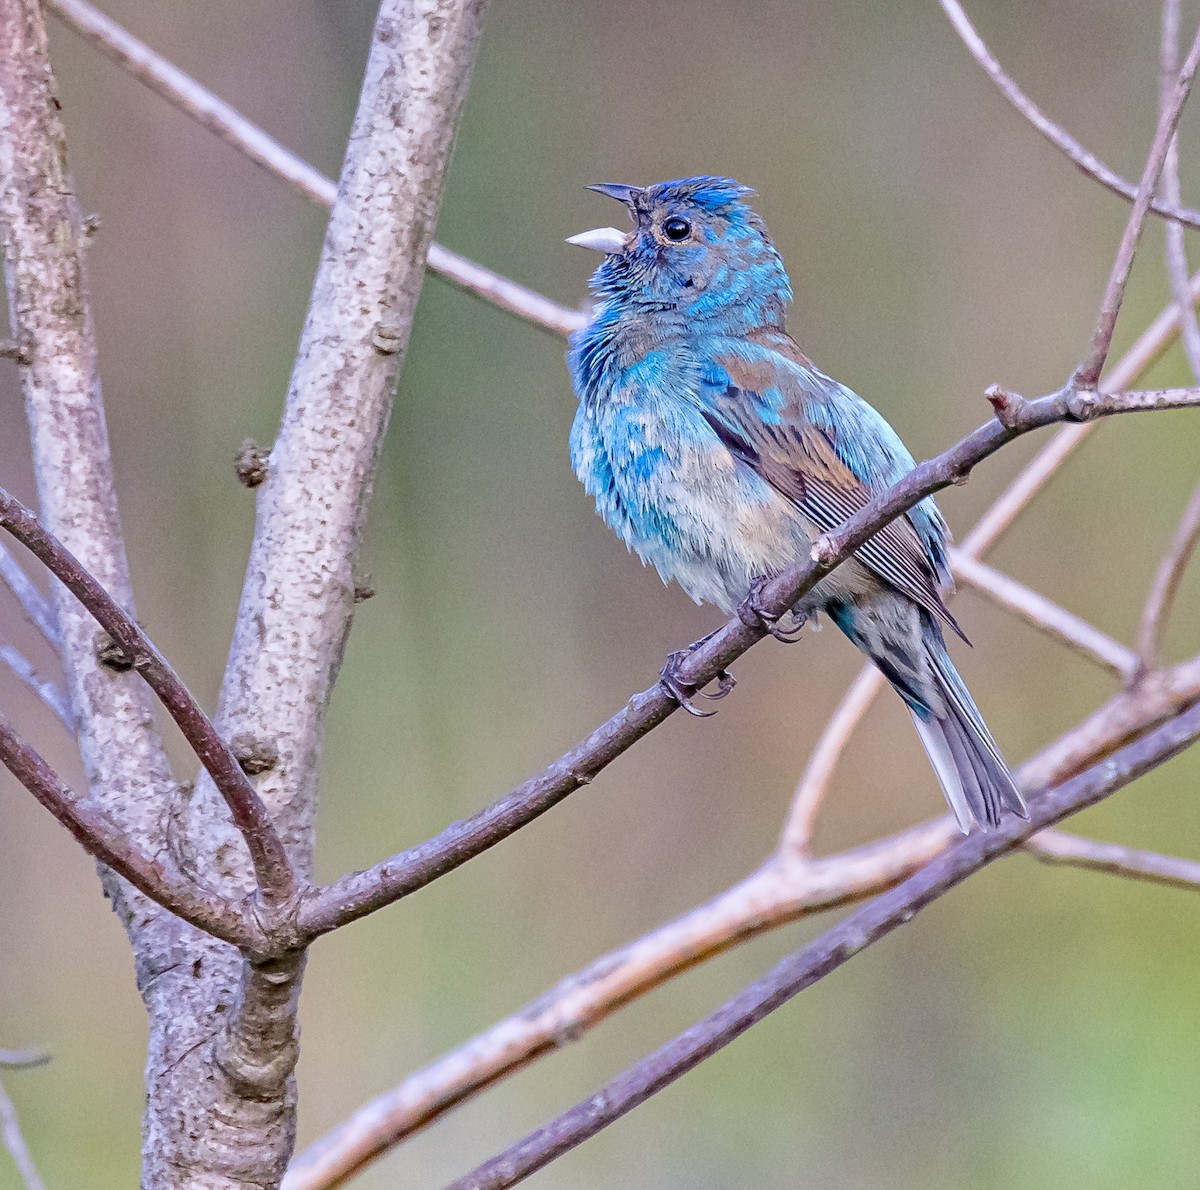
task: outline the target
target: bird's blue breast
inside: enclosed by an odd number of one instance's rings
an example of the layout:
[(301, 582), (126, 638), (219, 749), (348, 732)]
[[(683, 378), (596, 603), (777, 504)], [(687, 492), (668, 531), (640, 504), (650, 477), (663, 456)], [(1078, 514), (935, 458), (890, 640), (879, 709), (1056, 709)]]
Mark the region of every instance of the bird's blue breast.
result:
[(801, 518), (764, 480), (733, 458), (703, 415), (702, 396), (705, 368), (683, 345), (673, 343), (632, 353), (615, 342), (596, 341), (604, 328), (591, 327), (576, 335), (568, 358), (580, 402), (570, 438), (572, 466), (603, 518), (646, 563), (653, 564), (665, 582), (676, 580), (691, 597), (730, 609), (744, 594), (753, 577), (775, 571), (795, 557), (809, 539)]

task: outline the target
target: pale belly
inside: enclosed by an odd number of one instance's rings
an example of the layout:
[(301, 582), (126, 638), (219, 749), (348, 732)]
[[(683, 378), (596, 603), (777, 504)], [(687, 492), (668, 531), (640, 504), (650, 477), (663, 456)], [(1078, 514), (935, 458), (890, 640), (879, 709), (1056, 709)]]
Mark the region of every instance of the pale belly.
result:
[[(674, 580), (694, 601), (711, 603), (730, 613), (741, 602), (755, 578), (772, 575), (807, 557), (818, 532), (794, 506), (712, 437), (665, 434), (658, 423), (639, 420), (634, 433), (615, 434), (583, 413), (573, 430), (572, 453), (576, 472), (596, 501), (598, 512), (641, 559), (654, 566), (666, 584)], [(818, 610), (829, 601), (876, 588), (876, 579), (853, 559), (826, 578), (798, 604), (803, 611)]]

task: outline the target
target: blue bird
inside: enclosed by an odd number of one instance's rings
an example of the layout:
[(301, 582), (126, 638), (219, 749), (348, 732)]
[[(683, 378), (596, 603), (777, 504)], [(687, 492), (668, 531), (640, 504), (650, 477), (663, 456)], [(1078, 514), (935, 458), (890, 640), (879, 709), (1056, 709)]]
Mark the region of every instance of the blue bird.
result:
[[(567, 240), (605, 254), (590, 283), (597, 304), (590, 323), (572, 336), (568, 362), (579, 404), (570, 439), (572, 466), (602, 516), (629, 548), (697, 601), (752, 617), (781, 639), (794, 639), (759, 606), (763, 581), (810, 554), (811, 545), (912, 469), (914, 460), (888, 422), (854, 392), (820, 372), (785, 331), (785, 312), (793, 296), (788, 276), (760, 217), (745, 200), (754, 192), (730, 178), (702, 176), (645, 186), (602, 184), (590, 188), (625, 203), (632, 217), (632, 230), (598, 229)], [(1028, 816), (1009, 769), (946, 650), (943, 626), (963, 635), (943, 600), (952, 587), (947, 558), (948, 527), (930, 497), (880, 531), (804, 596), (792, 613), (797, 624), (821, 611), (877, 666), (904, 700), (960, 829), (999, 824), (1002, 808)], [(687, 710), (699, 715), (676, 672), (679, 659), (663, 671), (664, 686)]]

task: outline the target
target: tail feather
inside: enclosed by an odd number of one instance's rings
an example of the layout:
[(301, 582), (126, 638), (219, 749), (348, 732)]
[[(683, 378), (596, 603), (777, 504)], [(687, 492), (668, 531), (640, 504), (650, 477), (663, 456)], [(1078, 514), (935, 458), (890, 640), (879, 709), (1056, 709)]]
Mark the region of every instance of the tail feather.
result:
[(940, 628), (926, 612), (898, 600), (892, 603), (877, 602), (868, 615), (846, 602), (828, 607), (835, 624), (878, 666), (909, 707), (923, 745), (961, 830), (968, 834), (975, 824), (998, 825), (1004, 808), (1023, 818), (1028, 816), (1023, 799), (996, 744), (970, 694), (949, 657)]

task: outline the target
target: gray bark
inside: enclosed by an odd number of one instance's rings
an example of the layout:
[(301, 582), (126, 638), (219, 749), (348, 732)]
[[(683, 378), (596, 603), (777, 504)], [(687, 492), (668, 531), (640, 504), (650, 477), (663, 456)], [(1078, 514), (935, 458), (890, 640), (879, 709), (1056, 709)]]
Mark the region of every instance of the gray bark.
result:
[[(267, 480), (258, 490), (257, 525), (217, 721), (222, 733), (257, 772), (256, 784), (303, 879), (310, 872), (322, 729), (353, 611), (353, 569), (375, 467), (415, 309), (454, 132), (478, 42), (485, 0), (384, 0), (376, 25), (360, 101)], [(9, 291), (44, 521), (131, 612), (132, 594), (118, 517), (84, 271), (80, 214), (70, 177), (40, 10), (35, 0), (0, 0), (0, 204)], [(278, 1185), (293, 1148), (295, 1120), (296, 1011), (304, 954), (261, 962), (188, 927), (106, 872), (104, 886), (129, 934), (150, 1026), (143, 1150), (143, 1186), (213, 1188)], [(148, 691), (137, 676), (102, 664), (94, 622), (61, 588), (55, 592), (64, 663), (91, 795), (150, 851), (168, 846), (181, 870), (224, 896), (252, 895), (253, 880), (244, 846), (211, 782), (177, 790), (154, 727)]]

